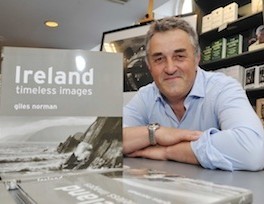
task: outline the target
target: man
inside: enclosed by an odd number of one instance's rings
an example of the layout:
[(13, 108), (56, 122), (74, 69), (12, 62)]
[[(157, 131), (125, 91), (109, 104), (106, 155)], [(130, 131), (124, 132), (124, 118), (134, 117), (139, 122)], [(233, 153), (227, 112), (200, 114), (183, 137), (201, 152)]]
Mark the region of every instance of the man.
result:
[(247, 170), (256, 171), (264, 168), (264, 131), (260, 120), (252, 108), (242, 87), (236, 80), (219, 73), (207, 72), (198, 67), (200, 56), (200, 51), (197, 35), (188, 23), (175, 17), (169, 17), (162, 20), (154, 22), (147, 33), (146, 42), (146, 60), (154, 82), (140, 89), (131, 101), (124, 107), (123, 118), (123, 154), (132, 157), (141, 157), (160, 160), (171, 160), (193, 164), (199, 164), (205, 168), (229, 170)]

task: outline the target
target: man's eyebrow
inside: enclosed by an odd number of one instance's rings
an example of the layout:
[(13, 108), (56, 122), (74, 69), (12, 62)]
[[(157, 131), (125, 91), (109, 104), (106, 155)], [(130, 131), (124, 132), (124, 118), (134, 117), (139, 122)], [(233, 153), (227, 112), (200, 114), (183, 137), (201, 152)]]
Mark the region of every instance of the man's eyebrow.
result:
[[(172, 52), (176, 53), (179, 53), (186, 52), (186, 49), (184, 48), (179, 48), (181, 49), (177, 49)], [(157, 52), (150, 55), (152, 57), (158, 57), (163, 55), (163, 53), (161, 52)]]
[(174, 50), (174, 53), (185, 52), (187, 50), (185, 48), (182, 48)]

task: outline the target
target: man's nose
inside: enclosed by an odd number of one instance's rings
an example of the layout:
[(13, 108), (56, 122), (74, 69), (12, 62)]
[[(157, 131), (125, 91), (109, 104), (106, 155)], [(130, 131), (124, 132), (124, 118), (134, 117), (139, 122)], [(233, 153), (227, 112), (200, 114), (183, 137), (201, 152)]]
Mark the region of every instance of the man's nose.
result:
[(177, 64), (175, 60), (168, 58), (167, 57), (165, 68), (165, 72), (168, 74), (173, 74), (177, 69)]

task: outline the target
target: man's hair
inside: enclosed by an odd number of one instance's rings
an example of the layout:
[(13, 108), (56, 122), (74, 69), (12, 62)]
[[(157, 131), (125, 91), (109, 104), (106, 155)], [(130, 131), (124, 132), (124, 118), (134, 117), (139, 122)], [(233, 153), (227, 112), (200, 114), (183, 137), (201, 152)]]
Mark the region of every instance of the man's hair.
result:
[(149, 46), (149, 42), (155, 33), (157, 33), (169, 31), (179, 29), (184, 31), (189, 35), (190, 39), (191, 42), (194, 48), (195, 53), (194, 53), (197, 57), (200, 53), (200, 48), (197, 34), (192, 27), (188, 22), (179, 17), (166, 17), (162, 19), (154, 21), (151, 25), (147, 33), (146, 38), (146, 57), (148, 54)]

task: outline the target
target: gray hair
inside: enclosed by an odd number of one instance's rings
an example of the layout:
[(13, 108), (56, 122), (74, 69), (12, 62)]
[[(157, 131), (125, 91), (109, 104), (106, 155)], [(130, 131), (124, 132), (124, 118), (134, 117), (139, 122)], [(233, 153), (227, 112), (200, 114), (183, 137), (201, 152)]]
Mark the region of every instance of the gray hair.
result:
[(184, 31), (189, 35), (190, 39), (191, 42), (194, 48), (195, 53), (194, 53), (197, 57), (200, 53), (200, 49), (198, 37), (197, 33), (194, 30), (190, 24), (186, 21), (179, 17), (173, 17), (167, 17), (160, 20), (157, 20), (152, 23), (147, 33), (146, 38), (146, 56), (148, 56), (149, 46), (149, 42), (155, 33), (170, 31), (172, 30), (179, 29)]

